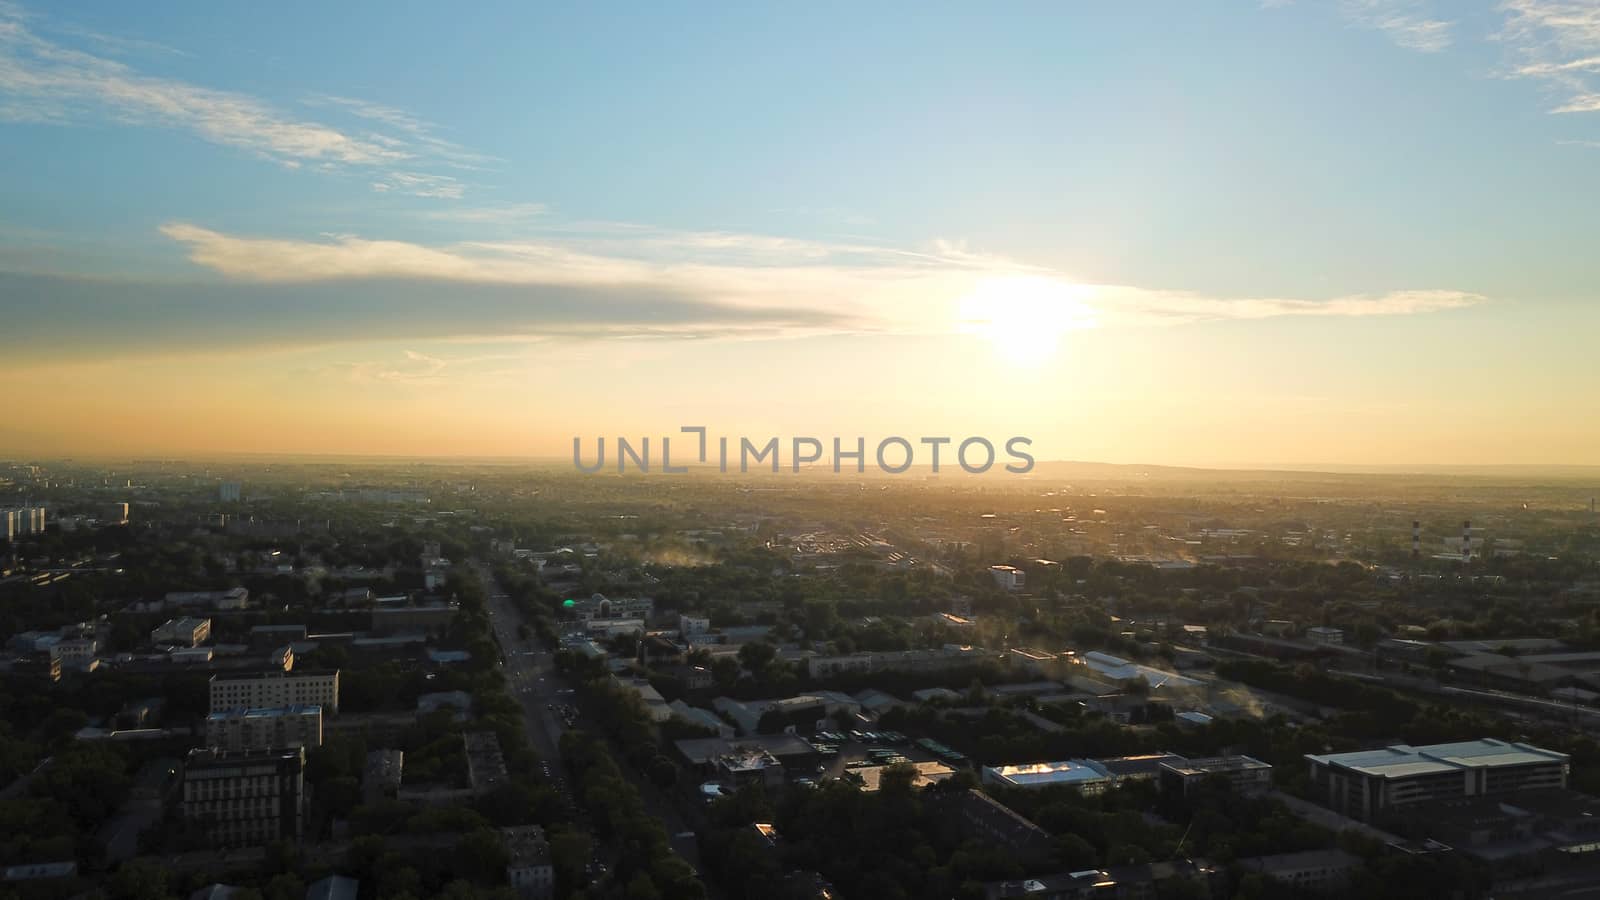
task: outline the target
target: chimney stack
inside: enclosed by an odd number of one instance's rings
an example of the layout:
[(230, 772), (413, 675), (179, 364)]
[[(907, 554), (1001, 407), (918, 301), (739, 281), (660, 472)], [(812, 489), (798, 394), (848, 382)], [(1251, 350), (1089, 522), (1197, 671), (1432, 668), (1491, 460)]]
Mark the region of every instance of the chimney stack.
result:
[(1472, 553), (1471, 546), (1471, 525), (1470, 520), (1463, 521), (1462, 550), (1463, 562), (1470, 562)]
[(1420, 559), (1421, 540), (1420, 520), (1414, 520), (1412, 524), (1413, 525), (1412, 540), (1412, 548), (1411, 555), (1413, 560)]

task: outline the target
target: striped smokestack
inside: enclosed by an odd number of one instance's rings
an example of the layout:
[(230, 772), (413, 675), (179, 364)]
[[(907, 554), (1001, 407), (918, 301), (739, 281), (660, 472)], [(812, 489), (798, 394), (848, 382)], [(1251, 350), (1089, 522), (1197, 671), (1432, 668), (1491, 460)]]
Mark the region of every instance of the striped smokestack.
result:
[(1463, 561), (1470, 562), (1472, 553), (1471, 546), (1471, 525), (1470, 520), (1463, 521), (1462, 548)]
[(1420, 559), (1421, 541), (1421, 537), (1420, 520), (1414, 520), (1412, 524), (1413, 528), (1412, 539), (1412, 549), (1411, 553), (1413, 560)]

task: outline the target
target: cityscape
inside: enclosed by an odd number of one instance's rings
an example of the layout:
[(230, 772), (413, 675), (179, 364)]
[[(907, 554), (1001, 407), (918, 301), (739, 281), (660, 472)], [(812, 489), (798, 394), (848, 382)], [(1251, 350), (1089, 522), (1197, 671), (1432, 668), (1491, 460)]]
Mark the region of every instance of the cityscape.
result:
[(0, 561), (0, 900), (1600, 900), (1600, 253), (1600, 0), (1303, 0), (813, 4), (271, 3), (0, 0)]

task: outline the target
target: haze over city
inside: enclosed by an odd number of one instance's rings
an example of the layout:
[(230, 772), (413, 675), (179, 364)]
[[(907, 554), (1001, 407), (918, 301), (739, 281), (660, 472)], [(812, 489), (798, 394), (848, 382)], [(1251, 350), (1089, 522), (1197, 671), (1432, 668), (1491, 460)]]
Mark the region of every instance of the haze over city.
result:
[(945, 4), (609, 10), (498, 3), (396, 10), (386, 3), (253, 6), (0, 3), (0, 347), (12, 396), (34, 398), (0, 426), (8, 448), (47, 453), (306, 453), (560, 457), (575, 435), (666, 434), (689, 422), (750, 435), (1029, 434), (1038, 458), (1183, 465), (1600, 464), (1593, 344), (1600, 222), (1600, 18), (1576, 0), (1452, 3), (1351, 1), (1212, 4), (1011, 5), (1003, 13)]

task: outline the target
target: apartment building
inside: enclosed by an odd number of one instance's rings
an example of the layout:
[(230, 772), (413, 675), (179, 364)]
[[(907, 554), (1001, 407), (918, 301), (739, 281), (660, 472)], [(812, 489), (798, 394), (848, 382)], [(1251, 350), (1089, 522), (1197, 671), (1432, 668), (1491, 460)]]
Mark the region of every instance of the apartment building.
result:
[(338, 714), (339, 705), (339, 671), (303, 670), (290, 672), (278, 671), (219, 673), (210, 678), (210, 711), (214, 713), (240, 709), (275, 708), (293, 706), (320, 706), (324, 713)]
[(323, 740), (323, 718), (321, 706), (315, 705), (273, 708), (236, 709), (210, 713), (206, 721), (206, 743), (208, 747), (230, 751), (236, 751), (259, 748), (321, 747)]
[(184, 771), (182, 808), (184, 820), (201, 830), (214, 847), (254, 846), (285, 838), (299, 841), (303, 832), (304, 806), (304, 748), (236, 751), (197, 749), (189, 752)]

